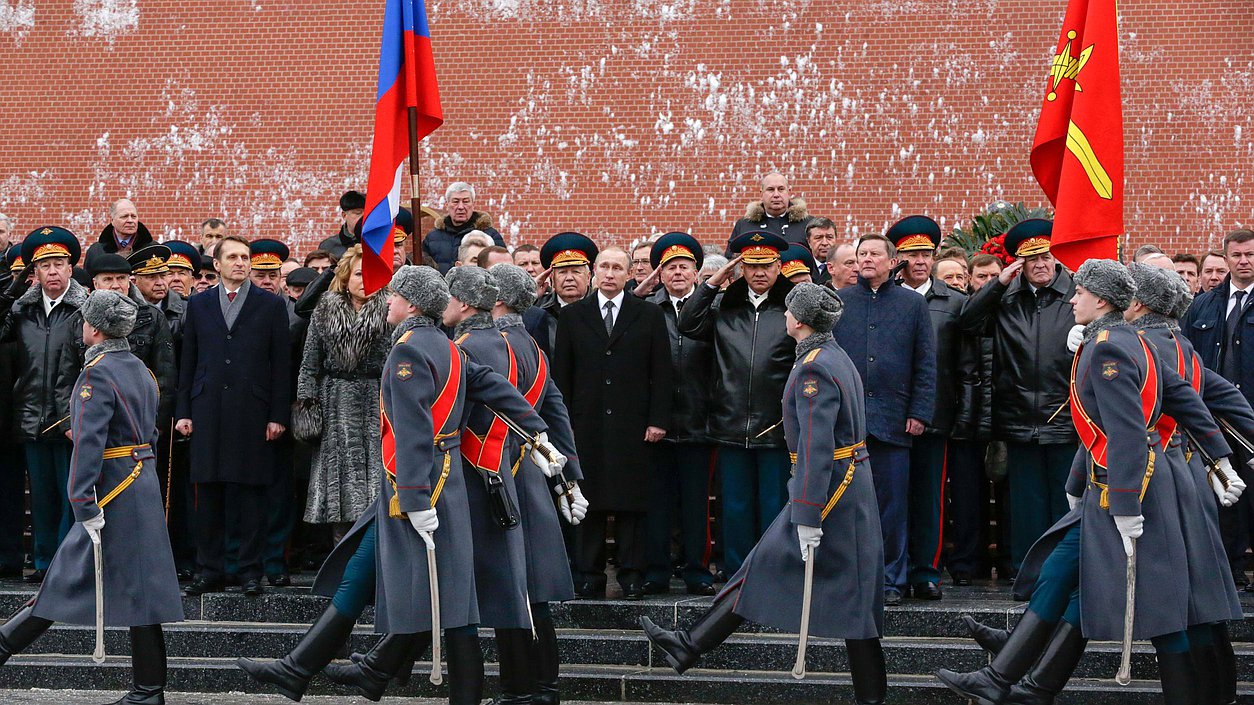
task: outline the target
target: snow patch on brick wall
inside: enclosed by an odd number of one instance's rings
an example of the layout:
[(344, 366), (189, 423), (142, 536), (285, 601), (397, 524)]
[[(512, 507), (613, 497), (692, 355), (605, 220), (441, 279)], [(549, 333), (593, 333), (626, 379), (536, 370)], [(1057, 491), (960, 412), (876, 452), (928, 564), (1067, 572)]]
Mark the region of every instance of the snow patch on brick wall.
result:
[(106, 39), (111, 46), (116, 38), (134, 31), (139, 25), (139, 15), (138, 0), (75, 0), (73, 8), (75, 13), (80, 17), (81, 24), (70, 32), (72, 36), (98, 37)]
[(26, 36), (30, 29), (34, 28), (35, 18), (35, 8), (32, 0), (19, 0), (12, 2), (5, 0), (0, 0), (0, 32), (12, 34), (19, 44)]

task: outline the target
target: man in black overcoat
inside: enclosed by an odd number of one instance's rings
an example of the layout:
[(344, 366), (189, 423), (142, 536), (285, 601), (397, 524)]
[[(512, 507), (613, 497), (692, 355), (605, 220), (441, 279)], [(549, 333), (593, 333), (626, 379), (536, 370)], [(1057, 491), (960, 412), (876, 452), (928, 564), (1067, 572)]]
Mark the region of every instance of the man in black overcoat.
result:
[(643, 597), (646, 526), (654, 448), (670, 424), (672, 396), (672, 364), (668, 334), (661, 309), (657, 305), (626, 294), (624, 287), (629, 280), (629, 257), (621, 248), (608, 248), (596, 257), (597, 294), (569, 304), (558, 321), (552, 376), (569, 405), (571, 421), (585, 478), (581, 485), (593, 510), (576, 529), (575, 550), (576, 592), (583, 597), (604, 596), (606, 519), (614, 514), (619, 582), (629, 600)]

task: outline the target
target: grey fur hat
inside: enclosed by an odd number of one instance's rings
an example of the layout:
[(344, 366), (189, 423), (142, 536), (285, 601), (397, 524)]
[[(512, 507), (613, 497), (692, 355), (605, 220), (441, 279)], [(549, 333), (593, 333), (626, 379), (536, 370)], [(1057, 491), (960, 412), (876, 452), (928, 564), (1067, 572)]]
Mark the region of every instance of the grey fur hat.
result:
[(803, 283), (794, 287), (787, 295), (785, 301), (786, 307), (796, 320), (811, 327), (816, 331), (822, 333), (830, 332), (843, 314), (843, 303), (834, 290), (826, 287), (810, 283)]
[(81, 308), (82, 316), (87, 323), (109, 338), (124, 338), (131, 333), (135, 325), (138, 311), (138, 304), (130, 298), (110, 290), (99, 290), (92, 292)]
[(535, 280), (522, 268), (510, 263), (499, 263), (487, 269), (496, 282), (500, 291), (500, 300), (509, 308), (518, 314), (522, 314), (533, 306), (537, 298)]
[(1127, 267), (1114, 260), (1106, 259), (1089, 259), (1080, 266), (1073, 278), (1075, 284), (1083, 287), (1118, 310), (1126, 310), (1136, 292), (1136, 285)]
[(482, 311), (491, 311), (500, 297), (500, 289), (494, 277), (485, 269), (471, 265), (451, 268), (445, 276), (450, 295), (469, 306)]
[(1177, 306), (1181, 290), (1173, 280), (1184, 281), (1174, 272), (1150, 265), (1133, 262), (1127, 266), (1135, 285), (1135, 298), (1152, 311), (1167, 316), (1172, 316)]
[(1178, 281), (1176, 284), (1180, 291), (1180, 295), (1177, 299), (1175, 308), (1170, 315), (1172, 318), (1179, 319), (1183, 318), (1188, 311), (1195, 297), (1187, 282), (1181, 277), (1177, 276)]
[(417, 265), (404, 265), (394, 273), (390, 284), (391, 290), (422, 311), (424, 315), (439, 320), (449, 301), (449, 291), (444, 279), (437, 270), (430, 267)]

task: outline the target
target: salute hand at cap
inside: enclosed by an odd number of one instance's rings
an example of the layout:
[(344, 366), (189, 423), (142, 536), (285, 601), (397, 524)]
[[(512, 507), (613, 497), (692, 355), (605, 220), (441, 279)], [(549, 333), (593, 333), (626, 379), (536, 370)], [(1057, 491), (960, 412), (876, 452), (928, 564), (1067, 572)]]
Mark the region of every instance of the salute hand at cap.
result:
[(422, 533), (431, 533), (438, 529), (439, 525), (437, 510), (433, 509), (408, 513), (408, 518), (415, 531)]
[(572, 525), (578, 525), (586, 516), (589, 504), (576, 483), (572, 483), (570, 491), (570, 497), (568, 497), (560, 486), (554, 489), (558, 494), (558, 504), (560, 513), (567, 522)]
[(1023, 258), (1018, 258), (1012, 263), (1004, 268), (998, 276), (999, 281), (1003, 286), (1008, 286), (1018, 274), (1022, 271), (1025, 261)]
[(82, 523), (87, 532), (90, 539), (94, 544), (99, 544), (101, 540), (101, 531), (105, 524), (104, 512), (102, 508), (99, 514), (94, 517), (84, 520)]
[(27, 278), (28, 271), (25, 267), (13, 273), (12, 279), (8, 286), (3, 295), (14, 300), (21, 297), (26, 292), (30, 285)]
[(1144, 517), (1141, 515), (1134, 516), (1114, 516), (1113, 518), (1117, 529), (1121, 537), (1126, 555), (1130, 557), (1133, 551), (1133, 541), (1143, 535)]
[(729, 279), (735, 270), (736, 266), (740, 264), (743, 259), (743, 255), (738, 255), (718, 270), (707, 280), (707, 284), (716, 289)]
[(1070, 329), (1067, 338), (1067, 348), (1069, 352), (1074, 353), (1078, 350), (1083, 340), (1083, 334), (1085, 326), (1077, 324)]
[(539, 444), (530, 450), (530, 458), (541, 470), (546, 477), (555, 477), (560, 473), (567, 461), (567, 457), (560, 453), (549, 440), (546, 432), (541, 432), (537, 439)]
[(822, 527), (815, 527), (799, 524), (797, 527), (799, 545), (803, 562), (808, 561), (813, 554), (813, 551), (819, 546), (823, 532)]

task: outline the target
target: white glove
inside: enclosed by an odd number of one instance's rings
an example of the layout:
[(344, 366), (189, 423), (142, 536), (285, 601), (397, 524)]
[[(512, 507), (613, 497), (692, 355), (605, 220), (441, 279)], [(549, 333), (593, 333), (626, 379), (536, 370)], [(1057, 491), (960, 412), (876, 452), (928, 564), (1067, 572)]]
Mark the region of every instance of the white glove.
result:
[(1083, 340), (1083, 334), (1085, 326), (1077, 324), (1071, 328), (1067, 336), (1067, 347), (1070, 353), (1076, 352), (1079, 348)]
[[(558, 475), (568, 460), (549, 442), (547, 433), (543, 432), (538, 436), (539, 446), (531, 448), (530, 455), (532, 462), (536, 464), (547, 477), (554, 477)], [(542, 452), (541, 447), (548, 453), (548, 457)], [(549, 457), (554, 459), (550, 462)]]
[(1133, 516), (1113, 516), (1115, 524), (1122, 539), (1125, 554), (1130, 557), (1132, 554), (1133, 546), (1132, 542), (1143, 534), (1144, 518), (1141, 514)]
[(572, 484), (570, 492), (573, 502), (566, 496), (561, 487), (554, 488), (558, 495), (558, 505), (562, 516), (571, 525), (578, 525), (586, 516), (589, 504), (576, 483)]
[(407, 516), (411, 524), (416, 531), (420, 533), (431, 533), (438, 529), (439, 525), (437, 510), (433, 508), (429, 510), (413, 512), (408, 512)]
[[(1225, 507), (1231, 507), (1236, 503), (1245, 489), (1245, 485), (1232, 467), (1229, 458), (1225, 457), (1217, 461), (1217, 471), (1209, 475), (1210, 483), (1221, 505)], [(1219, 473), (1229, 480), (1229, 486), (1225, 488), (1223, 482), (1219, 477)]]
[(1069, 510), (1074, 510), (1080, 503), (1082, 498), (1066, 494), (1067, 501), (1069, 506)]
[(813, 552), (819, 545), (823, 532), (821, 527), (814, 527), (797, 524), (797, 531), (801, 555), (803, 562), (808, 561)]
[(83, 521), (82, 523), (87, 532), (92, 543), (97, 544), (101, 543), (101, 531), (105, 525), (105, 519), (103, 509), (101, 509), (100, 513), (94, 517)]

